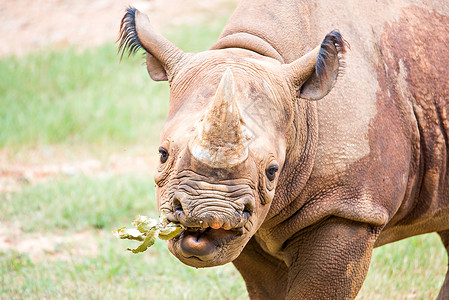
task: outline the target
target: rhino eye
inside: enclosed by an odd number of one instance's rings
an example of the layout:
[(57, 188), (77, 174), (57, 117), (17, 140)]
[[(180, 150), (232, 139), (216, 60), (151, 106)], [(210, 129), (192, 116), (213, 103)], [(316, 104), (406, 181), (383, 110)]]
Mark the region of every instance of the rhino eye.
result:
[(269, 166), (266, 170), (266, 175), (269, 180), (272, 181), (275, 179), (276, 173), (278, 171), (279, 167), (276, 165), (273, 165)]
[(159, 147), (160, 158), (160, 162), (163, 163), (165, 163), (167, 160), (169, 156), (168, 150), (162, 147)]

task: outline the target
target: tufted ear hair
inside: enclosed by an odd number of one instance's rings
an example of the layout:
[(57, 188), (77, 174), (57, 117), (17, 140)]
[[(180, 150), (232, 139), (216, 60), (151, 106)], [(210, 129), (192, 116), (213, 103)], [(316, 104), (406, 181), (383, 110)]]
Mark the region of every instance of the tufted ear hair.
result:
[(119, 54), (121, 51), (121, 58), (127, 50), (129, 55), (134, 54), (142, 47), (146, 52), (147, 69), (151, 78), (156, 81), (161, 81), (170, 80), (183, 65), (189, 56), (166, 39), (155, 31), (151, 25), (147, 16), (133, 7), (129, 7), (121, 22), (119, 40)]
[(335, 30), (327, 34), (320, 46), (317, 47), (302, 57), (289, 64), (285, 65), (289, 75), (289, 79), (297, 89), (298, 97), (310, 100), (317, 100), (321, 99), (328, 94), (333, 87), (339, 75), (342, 73), (344, 65), (343, 60), (343, 55), (349, 45), (343, 38), (339, 32)]

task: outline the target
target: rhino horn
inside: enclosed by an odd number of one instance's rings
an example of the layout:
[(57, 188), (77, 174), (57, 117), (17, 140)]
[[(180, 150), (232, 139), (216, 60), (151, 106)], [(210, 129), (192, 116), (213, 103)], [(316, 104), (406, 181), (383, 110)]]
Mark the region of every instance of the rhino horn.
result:
[(217, 90), (214, 99), (207, 108), (202, 118), (196, 123), (194, 136), (189, 145), (190, 150), (193, 156), (198, 160), (214, 168), (228, 168), (243, 162), (248, 156), (248, 151), (247, 142), (249, 139), (249, 133), (242, 119), (235, 97), (234, 77), (232, 71), (228, 68), (225, 72), (220, 82)]

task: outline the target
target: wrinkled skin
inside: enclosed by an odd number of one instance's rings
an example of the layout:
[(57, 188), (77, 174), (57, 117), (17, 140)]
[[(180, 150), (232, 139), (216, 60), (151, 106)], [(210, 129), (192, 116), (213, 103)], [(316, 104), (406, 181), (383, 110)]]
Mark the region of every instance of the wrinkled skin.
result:
[[(278, 62), (268, 58), (261, 61), (240, 58), (256, 56), (247, 50), (233, 49), (221, 52), (202, 53), (192, 58), (187, 67), (172, 80), (169, 118), (161, 133), (162, 147), (169, 150), (169, 158), (160, 168), (155, 177), (158, 186), (157, 196), (160, 209), (168, 211), (170, 220), (179, 221), (189, 227), (213, 227), (216, 221), (218, 228), (231, 229), (244, 225), (238, 232), (216, 232), (211, 238), (218, 240), (196, 252), (192, 249), (182, 248), (182, 242), (189, 230), (169, 242), (169, 249), (184, 263), (197, 267), (218, 265), (230, 262), (236, 258), (249, 239), (253, 236), (264, 220), (274, 195), (274, 190), (278, 177), (273, 181), (265, 180), (265, 169), (271, 165), (277, 165), (281, 169), (285, 159), (285, 140), (263, 130), (258, 124), (263, 124), (286, 132), (292, 121), (293, 106), (281, 100), (293, 96), (288, 81), (282, 78), (283, 73)], [(238, 65), (238, 69), (233, 69), (235, 80), (235, 98), (240, 100), (237, 105), (244, 108), (243, 117), (248, 114), (252, 116), (245, 118), (246, 124), (251, 130), (252, 136), (249, 146), (249, 156), (244, 162), (229, 168), (211, 168), (192, 156), (188, 145), (194, 132), (194, 126), (204, 111), (205, 105), (214, 95), (222, 74), (229, 65)], [(177, 216), (173, 202), (178, 205), (182, 202), (183, 216)], [(278, 90), (260, 91), (263, 86), (268, 86), (277, 84)], [(243, 220), (238, 212), (244, 209), (245, 205), (250, 213)], [(186, 86), (185, 79), (198, 78), (197, 84)], [(263, 107), (252, 105), (253, 102), (265, 103)], [(269, 62), (269, 68), (263, 67), (263, 62)], [(179, 124), (188, 129), (179, 130)], [(202, 64), (207, 64), (209, 68), (204, 68)]]
[[(449, 5), (414, 1), (383, 1), (354, 3), (348, 0), (329, 5), (328, 1), (255, 1), (242, 0), (211, 50), (196, 54), (184, 53), (153, 31), (145, 16), (130, 9), (123, 22), (121, 47), (132, 51), (141, 46), (147, 53), (147, 68), (153, 80), (169, 80), (171, 90), (168, 119), (161, 133), (161, 164), (155, 176), (158, 206), (173, 221), (182, 223), (187, 228), (168, 243), (170, 251), (183, 262), (193, 267), (208, 267), (233, 262), (244, 278), (251, 299), (354, 299), (361, 287), (368, 269), (373, 248), (418, 234), (438, 232), (448, 250), (449, 210), (448, 142), (449, 66)], [(449, 281), (447, 276), (438, 299), (446, 299), (449, 294)], [(346, 42), (331, 28), (338, 28), (352, 49), (345, 54)], [(346, 63), (345, 74), (341, 76), (343, 55)]]

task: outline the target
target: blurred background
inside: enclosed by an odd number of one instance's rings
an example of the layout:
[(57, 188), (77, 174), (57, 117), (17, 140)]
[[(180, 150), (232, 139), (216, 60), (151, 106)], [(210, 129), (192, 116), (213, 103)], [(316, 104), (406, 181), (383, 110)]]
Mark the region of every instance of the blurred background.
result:
[[(162, 241), (138, 256), (124, 250), (128, 247), (135, 247), (136, 243), (116, 239), (110, 232), (122, 226), (129, 226), (137, 213), (157, 217), (152, 175), (158, 162), (159, 131), (166, 118), (168, 103), (168, 84), (152, 82), (147, 73), (142, 53), (119, 62), (116, 43), (120, 22), (126, 7), (131, 5), (148, 14), (154, 27), (185, 51), (202, 51), (210, 47), (217, 38), (223, 26), (237, 4), (238, 0), (145, 0), (137, 2), (118, 0), (0, 0), (0, 295), (0, 299), (225, 299), (248, 299), (244, 282), (232, 265), (202, 270), (197, 270), (183, 265), (171, 255)], [(443, 248), (435, 234), (411, 239), (376, 249), (368, 277), (358, 299), (434, 299), (443, 280), (447, 261)]]

